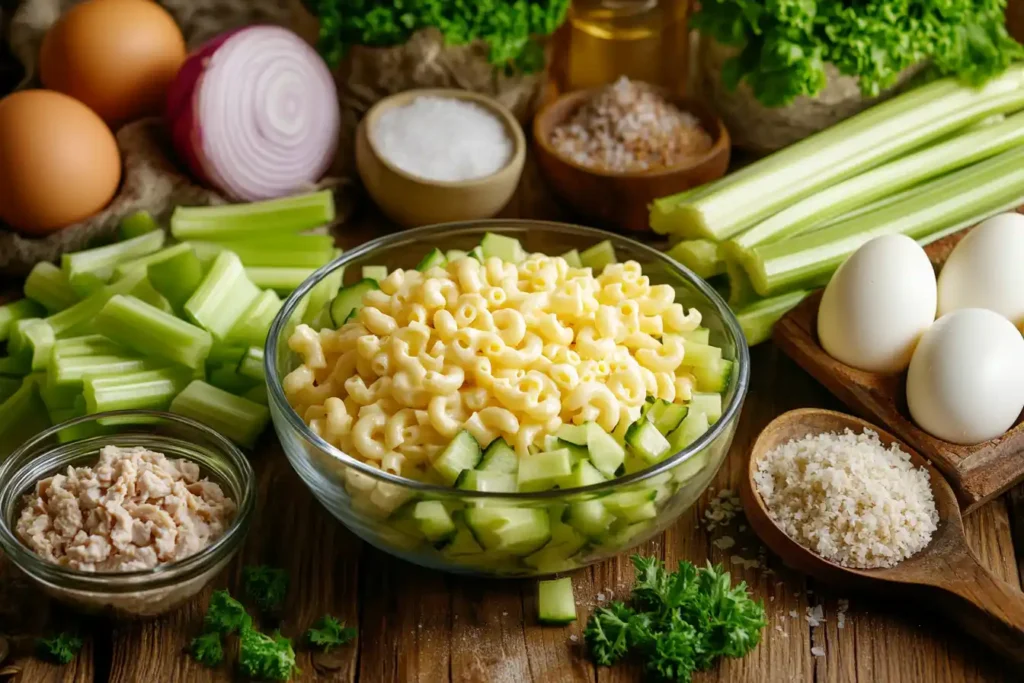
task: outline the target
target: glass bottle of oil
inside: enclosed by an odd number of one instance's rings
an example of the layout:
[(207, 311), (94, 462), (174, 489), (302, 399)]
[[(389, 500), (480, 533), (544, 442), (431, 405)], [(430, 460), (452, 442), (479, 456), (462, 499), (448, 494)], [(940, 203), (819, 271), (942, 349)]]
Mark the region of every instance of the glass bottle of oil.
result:
[(594, 87), (611, 82), (624, 75), (632, 79), (659, 85), (679, 94), (685, 89), (689, 53), (687, 19), (690, 0), (572, 0), (567, 21), (557, 43), (554, 69), (558, 87), (563, 91)]

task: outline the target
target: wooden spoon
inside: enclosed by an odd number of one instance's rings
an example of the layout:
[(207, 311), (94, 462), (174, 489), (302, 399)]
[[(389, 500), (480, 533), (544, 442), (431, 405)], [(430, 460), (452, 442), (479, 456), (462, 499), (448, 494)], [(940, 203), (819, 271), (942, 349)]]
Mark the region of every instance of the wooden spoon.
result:
[[(908, 595), (944, 613), (967, 631), (1014, 661), (1024, 663), (1024, 593), (996, 577), (980, 564), (967, 544), (958, 503), (950, 486), (930, 463), (891, 434), (861, 419), (837, 412), (819, 409), (801, 409), (788, 412), (775, 419), (760, 434), (752, 450), (747, 472), (741, 483), (741, 498), (748, 521), (765, 544), (787, 565), (827, 583), (870, 592), (892, 592), (898, 597)], [(848, 568), (826, 560), (793, 540), (771, 519), (753, 480), (758, 462), (765, 454), (789, 441), (824, 432), (841, 432), (848, 428), (858, 434), (866, 429), (876, 431), (885, 447), (895, 443), (910, 456), (914, 464), (928, 468), (939, 519), (938, 528), (927, 548), (892, 568), (865, 570)]]

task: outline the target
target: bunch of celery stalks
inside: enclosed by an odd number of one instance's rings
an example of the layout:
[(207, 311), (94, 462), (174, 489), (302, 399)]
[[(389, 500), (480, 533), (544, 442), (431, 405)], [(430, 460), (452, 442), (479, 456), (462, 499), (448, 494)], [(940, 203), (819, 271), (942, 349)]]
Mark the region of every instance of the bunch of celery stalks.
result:
[(673, 240), (668, 254), (723, 290), (740, 321), (750, 346), (769, 339), (773, 324), (815, 289), (825, 285), (842, 262), (867, 241), (884, 234), (904, 233), (924, 245), (1024, 202), (1024, 65), (1016, 65), (978, 89), (952, 79), (937, 80), (907, 92), (707, 185), (656, 201), (651, 208), (651, 229)]
[[(0, 307), (0, 342), (7, 341), (7, 355), (0, 358), (0, 458), (43, 429), (77, 416), (131, 409), (169, 410), (203, 422), (243, 446), (252, 446), (268, 422), (263, 350), (269, 329), (282, 304), (282, 298), (339, 253), (328, 234), (299, 234), (329, 224), (336, 214), (331, 193), (326, 191), (252, 204), (175, 209), (169, 222), (172, 241), (147, 213), (132, 214), (121, 225), (119, 242), (63, 256), (59, 267), (47, 262), (37, 264), (24, 282), (24, 298)], [(334, 298), (341, 281), (341, 271), (316, 286), (295, 321), (311, 321)], [(60, 441), (75, 440), (111, 429), (117, 418), (101, 419), (59, 431)]]

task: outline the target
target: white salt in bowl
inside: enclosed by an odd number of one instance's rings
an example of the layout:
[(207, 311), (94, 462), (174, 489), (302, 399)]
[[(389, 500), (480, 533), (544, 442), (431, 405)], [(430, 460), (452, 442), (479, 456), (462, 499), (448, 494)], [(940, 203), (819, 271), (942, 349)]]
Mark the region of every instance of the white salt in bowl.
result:
[[(456, 89), (423, 89), (407, 91), (384, 99), (371, 108), (358, 127), (356, 139), (356, 157), (358, 170), (363, 183), (371, 197), (388, 217), (406, 227), (489, 218), (497, 214), (510, 200), (521, 177), (526, 155), (526, 144), (524, 132), (514, 116), (502, 105), (488, 96)], [(438, 98), (458, 100), (474, 104), (491, 114), (501, 126), (510, 145), (506, 162), (495, 171), (469, 180), (433, 180), (402, 169), (379, 148), (375, 133), (384, 115), (397, 108), (410, 106), (420, 98)], [(479, 144), (483, 165), (493, 161), (494, 150)], [(437, 148), (436, 144), (423, 144), (424, 149)], [(396, 124), (393, 117), (386, 125), (393, 128)], [(447, 150), (437, 150), (439, 155)]]

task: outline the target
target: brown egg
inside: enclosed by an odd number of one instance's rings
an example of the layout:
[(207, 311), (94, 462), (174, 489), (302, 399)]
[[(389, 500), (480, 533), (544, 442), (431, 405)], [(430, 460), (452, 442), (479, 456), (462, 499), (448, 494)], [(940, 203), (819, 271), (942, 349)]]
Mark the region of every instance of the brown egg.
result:
[(15, 93), (0, 100), (0, 221), (26, 234), (43, 235), (84, 219), (104, 208), (117, 191), (121, 173), (120, 155), (114, 136), (102, 120), (84, 104), (63, 94), (44, 90), (29, 90)]
[(83, 102), (95, 111), (113, 128), (132, 120), (161, 112), (167, 89), (186, 57), (186, 48), (182, 33), (171, 16), (152, 0), (88, 0), (70, 8), (45, 36), (40, 55), (40, 76), (45, 87), (70, 95)]

